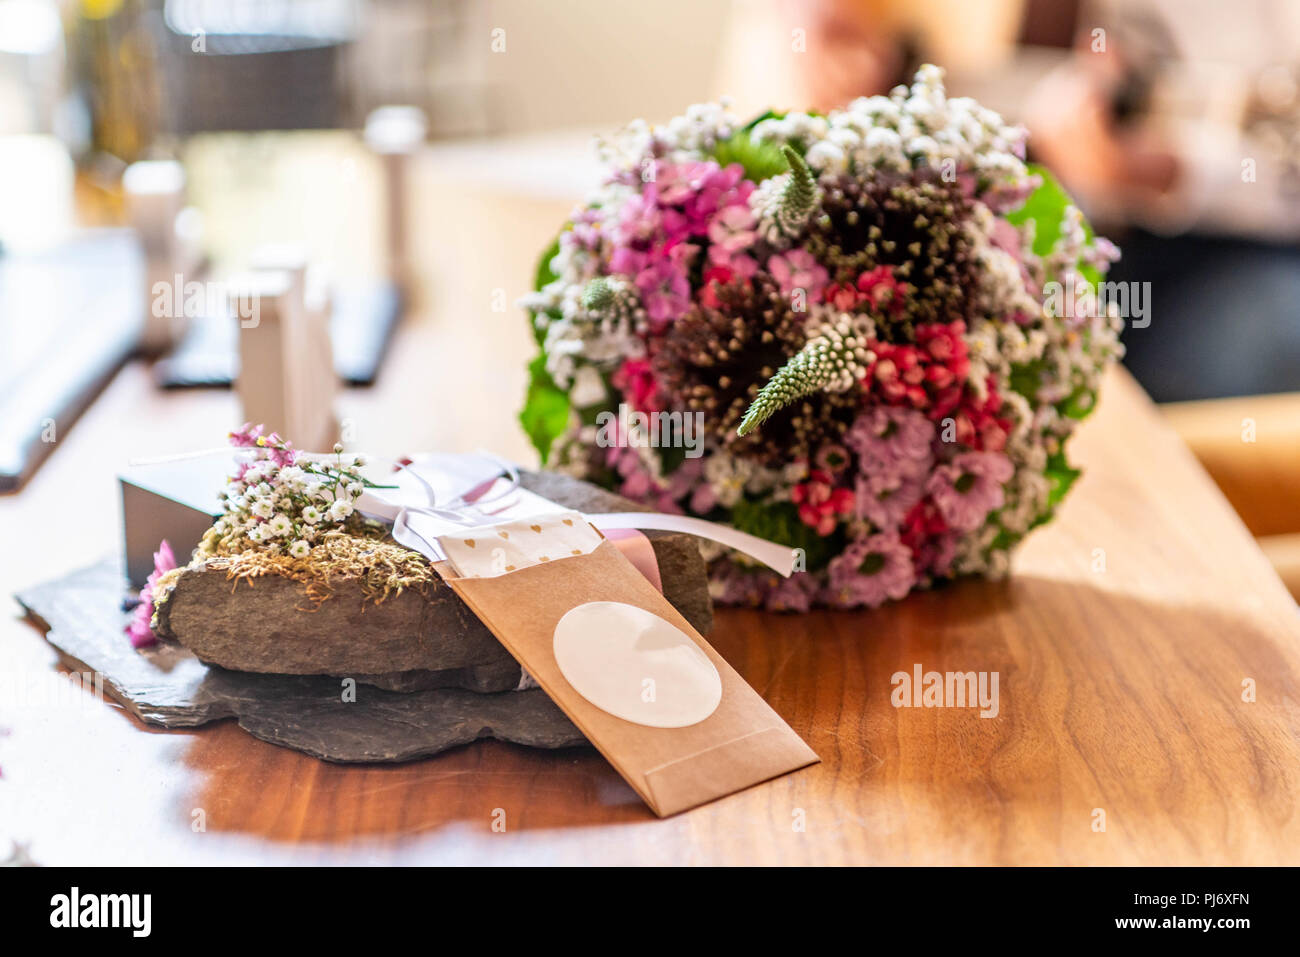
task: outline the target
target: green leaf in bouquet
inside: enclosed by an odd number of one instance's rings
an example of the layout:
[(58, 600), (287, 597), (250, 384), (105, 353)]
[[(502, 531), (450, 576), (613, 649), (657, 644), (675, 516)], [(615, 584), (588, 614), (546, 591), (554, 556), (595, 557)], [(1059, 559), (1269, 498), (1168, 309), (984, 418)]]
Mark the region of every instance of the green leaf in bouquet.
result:
[(838, 530), (830, 536), (822, 536), (799, 519), (797, 508), (789, 502), (762, 504), (741, 500), (732, 510), (730, 522), (737, 529), (767, 540), (803, 550), (809, 570), (816, 570), (826, 566), (845, 546), (844, 535)]
[(1047, 504), (1046, 516), (1050, 516), (1068, 492), (1071, 487), (1081, 474), (1081, 470), (1070, 466), (1063, 450), (1059, 451), (1049, 457), (1045, 471), (1045, 475), (1051, 486), (1049, 493)]
[(543, 464), (547, 461), (552, 444), (566, 429), (569, 421), (570, 403), (567, 394), (556, 385), (545, 367), (545, 355), (537, 355), (529, 365), (529, 382), (524, 406), (519, 415), (519, 420), (530, 440), (538, 452)]
[[(1042, 183), (1027, 199), (1023, 206), (1007, 214), (1005, 218), (1013, 225), (1020, 226), (1029, 221), (1034, 221), (1033, 252), (1040, 257), (1048, 254), (1060, 236), (1066, 208), (1077, 205), (1057, 179), (1044, 166), (1030, 163), (1028, 167), (1029, 171), (1040, 178)], [(1080, 268), (1080, 272), (1089, 283), (1095, 286), (1102, 279), (1094, 266), (1084, 264)], [(1085, 218), (1083, 225), (1088, 244), (1093, 244), (1095, 233)]]
[(769, 109), (751, 119), (742, 129), (745, 132), (751, 131), (760, 123), (768, 119), (779, 119), (785, 116), (784, 112)]
[(538, 262), (535, 270), (534, 283), (534, 290), (538, 291), (558, 278), (557, 274), (552, 270), (551, 263), (559, 251), (560, 239), (558, 235), (544, 252)]
[(772, 144), (753, 141), (748, 127), (735, 133), (729, 138), (717, 144), (714, 150), (714, 158), (723, 168), (735, 162), (743, 166), (745, 178), (757, 183), (787, 171), (788, 164), (779, 147)]
[(1009, 383), (1013, 391), (1019, 394), (1033, 403), (1037, 402), (1037, 392), (1041, 385), (1046, 364), (1043, 359), (1036, 359), (1026, 363), (1012, 364), (1010, 368)]
[(1096, 395), (1093, 390), (1080, 386), (1071, 395), (1057, 405), (1058, 412), (1062, 415), (1075, 420), (1082, 420), (1088, 417), (1094, 409), (1096, 404)]

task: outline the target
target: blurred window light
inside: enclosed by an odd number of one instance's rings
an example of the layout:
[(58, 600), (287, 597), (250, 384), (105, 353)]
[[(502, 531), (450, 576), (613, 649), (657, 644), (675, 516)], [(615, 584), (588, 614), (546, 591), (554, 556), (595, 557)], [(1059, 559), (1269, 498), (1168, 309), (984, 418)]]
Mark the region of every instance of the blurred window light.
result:
[(344, 39), (354, 35), (357, 22), (357, 0), (166, 0), (164, 7), (164, 23), (175, 33), (187, 36), (203, 35), (216, 36), (290, 36), (326, 39)]
[(56, 5), (45, 0), (0, 0), (0, 52), (18, 55), (35, 56), (56, 52), (62, 49), (62, 26)]

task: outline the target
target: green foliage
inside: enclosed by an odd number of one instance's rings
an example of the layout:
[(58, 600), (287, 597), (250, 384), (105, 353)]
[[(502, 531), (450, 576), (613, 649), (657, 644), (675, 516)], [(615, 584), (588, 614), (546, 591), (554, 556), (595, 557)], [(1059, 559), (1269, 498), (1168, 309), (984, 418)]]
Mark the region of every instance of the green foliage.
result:
[(752, 141), (748, 127), (715, 146), (713, 157), (723, 168), (733, 163), (741, 164), (746, 178), (756, 183), (787, 171), (788, 164), (780, 149), (772, 144)]
[[(544, 354), (539, 354), (528, 364), (529, 378), (524, 405), (519, 414), (519, 420), (534, 447), (538, 450), (542, 463), (546, 462), (553, 442), (567, 427), (570, 406), (567, 394), (556, 385), (546, 369)], [(557, 278), (549, 265), (559, 249), (558, 236), (542, 255), (537, 265), (534, 278), (534, 289), (539, 290)], [(535, 341), (540, 350), (546, 333), (536, 322), (536, 314), (529, 313)]]
[(1041, 385), (1045, 362), (1040, 358), (1027, 363), (1013, 364), (1010, 369), (1009, 383), (1013, 391), (1019, 394), (1033, 403), (1037, 402), (1036, 395), (1038, 389)]
[[(1018, 226), (1032, 220), (1035, 225), (1033, 252), (1040, 257), (1048, 254), (1061, 235), (1061, 228), (1067, 205), (1076, 205), (1059, 181), (1044, 167), (1037, 164), (1028, 164), (1029, 171), (1041, 178), (1042, 184), (1027, 199), (1023, 206), (1004, 217), (1014, 225)], [(1101, 277), (1093, 266), (1082, 266), (1081, 271), (1087, 281), (1095, 285)], [(1090, 245), (1094, 239), (1095, 235), (1090, 225), (1085, 220), (1084, 229)]]
[(838, 530), (830, 536), (823, 537), (799, 519), (796, 506), (788, 502), (759, 504), (743, 500), (732, 509), (731, 524), (737, 529), (767, 540), (804, 550), (808, 570), (815, 570), (826, 566), (832, 558), (842, 550), (845, 544), (843, 532)]
[(1047, 504), (1047, 512), (1049, 516), (1063, 499), (1071, 487), (1081, 474), (1081, 470), (1070, 466), (1063, 450), (1059, 450), (1048, 459), (1045, 474), (1051, 486)]
[(567, 394), (557, 386), (545, 368), (545, 355), (537, 355), (528, 366), (529, 379), (524, 406), (519, 415), (519, 420), (531, 442), (538, 452), (542, 462), (546, 462), (555, 439), (564, 432), (569, 422), (570, 404)]

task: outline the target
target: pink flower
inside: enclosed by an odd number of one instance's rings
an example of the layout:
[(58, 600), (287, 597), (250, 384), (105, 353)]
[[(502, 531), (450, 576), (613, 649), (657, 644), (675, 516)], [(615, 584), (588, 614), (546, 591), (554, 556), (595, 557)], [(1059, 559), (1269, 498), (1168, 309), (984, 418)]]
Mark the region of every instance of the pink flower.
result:
[[(163, 540), (154, 556), (155, 569), (148, 577), (145, 585), (139, 593), (139, 604), (131, 621), (125, 629), (133, 647), (138, 648), (154, 644), (157, 640), (150, 626), (154, 610), (155, 589), (158, 581), (164, 573), (177, 567), (174, 555), (168, 542)], [(250, 427), (245, 426), (243, 431), (246, 435)]]
[(849, 452), (842, 446), (835, 443), (827, 443), (819, 448), (814, 459), (817, 468), (832, 474), (839, 474), (849, 464)]
[(742, 252), (728, 251), (724, 246), (714, 245), (709, 248), (709, 259), (712, 269), (722, 269), (740, 279), (749, 279), (757, 272), (758, 264), (753, 258)]
[(756, 218), (752, 210), (746, 205), (733, 205), (722, 210), (709, 222), (708, 235), (715, 248), (720, 246), (730, 254), (747, 249), (752, 245), (756, 237), (755, 226)]
[(877, 607), (888, 599), (900, 599), (906, 596), (916, 582), (911, 551), (901, 541), (896, 532), (887, 532), (855, 540), (829, 564), (829, 599), (841, 607)]
[(665, 323), (680, 317), (690, 307), (690, 288), (685, 269), (668, 258), (660, 258), (637, 274), (635, 282), (641, 293), (648, 317), (655, 323)]
[(256, 447), (258, 438), (263, 434), (264, 425), (255, 425), (246, 422), (240, 429), (229, 433), (230, 444), (235, 447)]
[(1002, 506), (1004, 501), (1003, 484), (1011, 478), (1015, 468), (1005, 454), (994, 452), (967, 452), (957, 455), (950, 463), (938, 466), (926, 482), (925, 491), (931, 497), (938, 512), (952, 529), (964, 532), (973, 531), (982, 525), (990, 512)]
[(792, 295), (795, 289), (803, 289), (809, 302), (819, 301), (828, 279), (828, 273), (815, 259), (810, 253), (802, 249), (793, 249), (783, 254), (773, 255), (768, 262), (768, 270), (777, 281), (783, 294), (788, 296)]

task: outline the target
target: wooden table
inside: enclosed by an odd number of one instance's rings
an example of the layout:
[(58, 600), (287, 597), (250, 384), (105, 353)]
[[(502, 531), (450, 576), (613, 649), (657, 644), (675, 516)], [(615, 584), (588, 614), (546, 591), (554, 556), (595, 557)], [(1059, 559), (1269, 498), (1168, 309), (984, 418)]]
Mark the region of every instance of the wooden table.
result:
[[(1238, 864), (1300, 863), (1300, 620), (1297, 608), (1235, 514), (1131, 378), (1116, 372), (1071, 449), (1087, 470), (1055, 523), (1031, 536), (1005, 583), (965, 582), (872, 612), (783, 616), (728, 609), (719, 613), (712, 643), (820, 755), (823, 763), (667, 820), (656, 820), (595, 751), (540, 752), (489, 741), (406, 766), (334, 766), (251, 739), (231, 721), (186, 733), (154, 731), (84, 694), (68, 696), (52, 650), (15, 613), (0, 621), (0, 727), (0, 836), (26, 842), (34, 859), (47, 864), (291, 862), (726, 864)], [(563, 204), (511, 200), (459, 184), (443, 188), (432, 174), (422, 188), (438, 194), (446, 220), (472, 224), (450, 244), (426, 243), (420, 256), (433, 289), (376, 390), (345, 395), (340, 410), (355, 426), (358, 446), (378, 452), (483, 446), (526, 456), (511, 417), (529, 341), (517, 316), (492, 312), (492, 289), (517, 293)], [(21, 494), (0, 500), (3, 593), (86, 564), (117, 546), (114, 473), (128, 457), (207, 445), (239, 416), (232, 396), (217, 391), (160, 396), (137, 365), (125, 370)], [(893, 708), (891, 676), (918, 664), (927, 671), (998, 672), (1001, 713), (982, 719), (974, 709)], [(504, 810), (505, 833), (491, 828)]]

